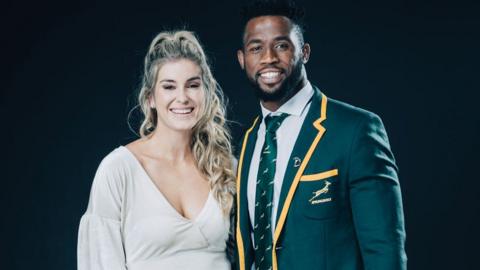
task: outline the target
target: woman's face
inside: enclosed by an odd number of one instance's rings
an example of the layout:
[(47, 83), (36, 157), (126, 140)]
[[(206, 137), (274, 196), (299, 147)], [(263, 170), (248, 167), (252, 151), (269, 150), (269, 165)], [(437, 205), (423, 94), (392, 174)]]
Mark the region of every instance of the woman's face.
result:
[(150, 106), (156, 108), (158, 120), (157, 123), (157, 128), (165, 128), (177, 131), (190, 131), (198, 121), (201, 115), (205, 96), (201, 70), (197, 64), (190, 60), (184, 59), (165, 62), (158, 71), (157, 78), (153, 95), (150, 100)]

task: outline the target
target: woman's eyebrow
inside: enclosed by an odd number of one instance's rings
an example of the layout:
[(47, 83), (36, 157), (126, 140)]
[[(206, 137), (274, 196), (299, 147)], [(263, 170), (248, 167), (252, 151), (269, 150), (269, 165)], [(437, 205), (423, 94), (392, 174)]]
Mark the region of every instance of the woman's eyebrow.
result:
[(186, 81), (188, 82), (194, 80), (198, 80), (196, 79), (200, 80), (201, 79), (200, 76), (195, 76), (190, 78)]

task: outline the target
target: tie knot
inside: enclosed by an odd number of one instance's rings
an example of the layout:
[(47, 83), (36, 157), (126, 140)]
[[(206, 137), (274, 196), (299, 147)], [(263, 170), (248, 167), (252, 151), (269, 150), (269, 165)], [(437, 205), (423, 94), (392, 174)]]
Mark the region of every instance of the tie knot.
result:
[(275, 116), (268, 115), (265, 119), (266, 131), (274, 134), (281, 125), (283, 121), (288, 115), (289, 114), (283, 113), (281, 115)]

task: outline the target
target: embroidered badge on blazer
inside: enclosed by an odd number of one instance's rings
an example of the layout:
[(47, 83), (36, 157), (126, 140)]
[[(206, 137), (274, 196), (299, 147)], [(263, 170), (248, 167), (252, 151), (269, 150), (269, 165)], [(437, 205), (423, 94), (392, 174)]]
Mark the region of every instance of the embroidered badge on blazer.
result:
[(318, 190), (313, 192), (313, 197), (309, 199), (309, 201), (312, 205), (317, 204), (329, 202), (333, 199), (330, 197), (331, 198), (316, 199), (323, 194), (327, 194), (329, 191), (329, 187), (331, 184), (331, 182), (327, 181), (325, 181), (325, 186), (322, 188)]
[(298, 157), (294, 157), (293, 160), (294, 160), (294, 164), (293, 165), (295, 168), (300, 166), (301, 162), (301, 159)]

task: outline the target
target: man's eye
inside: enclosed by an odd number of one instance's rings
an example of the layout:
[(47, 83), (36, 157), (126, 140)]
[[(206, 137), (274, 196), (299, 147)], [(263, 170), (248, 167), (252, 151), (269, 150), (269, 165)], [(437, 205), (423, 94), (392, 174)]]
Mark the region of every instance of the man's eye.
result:
[(286, 43), (279, 43), (281, 44), (277, 44), (276, 47), (277, 48), (283, 50), (285, 50), (289, 48), (289, 45)]
[(261, 46), (253, 46), (255, 47), (251, 47), (249, 50), (250, 52), (255, 53), (260, 51), (261, 50)]

